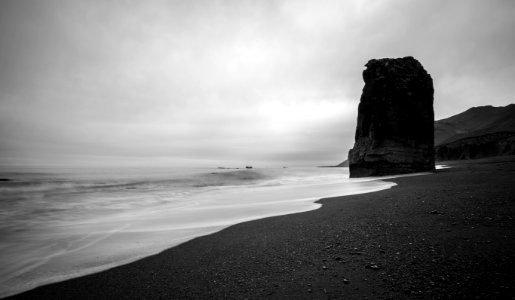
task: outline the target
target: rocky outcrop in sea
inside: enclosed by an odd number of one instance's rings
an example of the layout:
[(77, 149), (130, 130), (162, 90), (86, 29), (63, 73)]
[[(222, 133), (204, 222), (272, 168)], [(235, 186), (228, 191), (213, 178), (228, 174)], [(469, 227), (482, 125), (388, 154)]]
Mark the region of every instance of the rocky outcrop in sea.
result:
[(354, 147), (349, 152), (349, 168), (351, 177), (375, 176), (427, 171), (434, 171), (434, 123), (433, 96), (434, 92), (432, 78), (418, 61), (412, 57), (395, 58), (371, 59), (366, 65), (363, 75), (365, 83), (358, 110), (358, 119)]

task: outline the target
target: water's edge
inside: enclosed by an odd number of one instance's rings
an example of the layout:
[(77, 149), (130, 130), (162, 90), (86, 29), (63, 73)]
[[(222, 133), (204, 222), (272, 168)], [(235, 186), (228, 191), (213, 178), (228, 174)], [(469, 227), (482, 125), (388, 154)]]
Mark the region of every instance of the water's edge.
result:
[(42, 286), (100, 272), (136, 261), (162, 252), (180, 245), (191, 240), (216, 233), (231, 226), (246, 222), (272, 217), (282, 216), (316, 210), (323, 205), (318, 201), (328, 198), (341, 197), (359, 194), (364, 194), (389, 189), (396, 185), (395, 183), (385, 181), (385, 180), (402, 177), (426, 175), (431, 173), (416, 173), (414, 174), (407, 174), (392, 176), (388, 176), (360, 179), (369, 182), (381, 183), (380, 185), (369, 187), (365, 190), (353, 191), (343, 194), (326, 195), (295, 200), (304, 203), (300, 206), (293, 206), (294, 209), (280, 210), (273, 213), (265, 213), (258, 216), (245, 217), (235, 220), (230, 220), (226, 222), (202, 228), (196, 228), (197, 231), (187, 236), (183, 236), (173, 241), (166, 246), (154, 252), (150, 252), (143, 255), (134, 256), (124, 260), (121, 260), (99, 266), (79, 270), (76, 272), (72, 272), (62, 276), (58, 275), (52, 277), (31, 282), (13, 289), (7, 290), (0, 295), (1, 298), (17, 294)]

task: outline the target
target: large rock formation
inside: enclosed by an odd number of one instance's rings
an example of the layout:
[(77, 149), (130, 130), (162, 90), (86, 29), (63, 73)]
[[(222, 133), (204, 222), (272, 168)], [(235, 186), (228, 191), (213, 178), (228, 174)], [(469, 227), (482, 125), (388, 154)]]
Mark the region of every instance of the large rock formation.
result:
[(393, 59), (373, 59), (367, 63), (363, 75), (365, 83), (358, 110), (358, 121), (356, 131), (354, 148), (349, 151), (349, 159), (350, 177), (374, 176), (417, 172), (434, 170), (434, 138), (433, 85), (431, 77), (417, 60), (412, 57)]

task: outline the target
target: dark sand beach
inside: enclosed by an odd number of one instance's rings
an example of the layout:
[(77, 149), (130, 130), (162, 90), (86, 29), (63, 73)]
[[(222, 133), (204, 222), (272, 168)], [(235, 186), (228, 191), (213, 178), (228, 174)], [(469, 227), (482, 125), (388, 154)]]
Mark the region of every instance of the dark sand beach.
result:
[(449, 163), (453, 168), (440, 170), (434, 174), (390, 179), (399, 184), (391, 189), (373, 193), (320, 200), (323, 208), (308, 212), (269, 218), (239, 224), (214, 234), (198, 238), (153, 256), (99, 273), (37, 288), (13, 297), (12, 299), (241, 299), (271, 298), (287, 299), (515, 299), (515, 156), (501, 158)]

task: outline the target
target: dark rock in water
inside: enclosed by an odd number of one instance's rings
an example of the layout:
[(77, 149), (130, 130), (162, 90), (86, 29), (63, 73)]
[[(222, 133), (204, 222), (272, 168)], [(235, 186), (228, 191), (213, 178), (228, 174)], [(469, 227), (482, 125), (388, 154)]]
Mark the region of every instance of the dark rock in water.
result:
[(4, 178), (0, 178), (1, 183), (2, 182), (11, 181), (10, 179)]
[(363, 75), (365, 83), (358, 110), (358, 121), (356, 131), (354, 148), (349, 151), (349, 165), (351, 177), (359, 177), (408, 173), (434, 170), (434, 138), (433, 83), (431, 77), (417, 60), (412, 57), (396, 58), (374, 59), (367, 63)]

